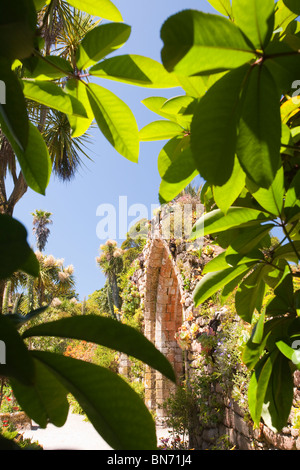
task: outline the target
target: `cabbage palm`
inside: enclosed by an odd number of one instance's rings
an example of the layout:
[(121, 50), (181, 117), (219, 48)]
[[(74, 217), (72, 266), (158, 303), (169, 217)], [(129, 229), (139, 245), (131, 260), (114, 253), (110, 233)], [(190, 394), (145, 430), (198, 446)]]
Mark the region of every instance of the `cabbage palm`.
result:
[(100, 246), (101, 252), (100, 256), (96, 258), (96, 260), (102, 271), (107, 278), (109, 287), (110, 288), (114, 305), (119, 311), (121, 307), (121, 301), (119, 291), (118, 282), (118, 276), (121, 272), (123, 267), (123, 250), (117, 247), (117, 243), (113, 240), (107, 240), (105, 244)]
[(46, 245), (50, 233), (50, 229), (46, 226), (52, 223), (51, 217), (52, 213), (50, 212), (40, 210), (36, 210), (33, 214), (33, 231), (36, 236), (36, 241), (37, 249), (41, 252), (43, 251)]

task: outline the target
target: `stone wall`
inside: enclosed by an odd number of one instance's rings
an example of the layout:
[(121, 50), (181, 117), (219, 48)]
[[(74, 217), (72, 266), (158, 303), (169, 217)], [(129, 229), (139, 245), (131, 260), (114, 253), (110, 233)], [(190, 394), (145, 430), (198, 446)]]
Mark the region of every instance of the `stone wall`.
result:
[[(201, 247), (183, 240), (162, 238), (159, 227), (156, 227), (155, 236), (149, 236), (145, 247), (139, 258), (139, 267), (132, 276), (132, 280), (138, 288), (144, 313), (144, 334), (169, 360), (173, 366), (179, 382), (184, 378), (191, 381), (200, 372), (209, 376), (213, 370), (201, 365), (201, 347), (198, 341), (199, 335), (211, 328), (211, 322), (203, 314), (202, 307), (194, 308), (192, 293), (200, 277), (204, 266), (211, 258), (220, 253), (220, 248), (212, 245), (210, 239), (203, 239)], [(231, 397), (225, 394), (221, 384), (211, 384), (211, 397), (220, 402), (220, 410), (217, 423), (203, 426), (200, 415), (194, 422), (191, 438), (191, 447), (198, 449), (215, 448), (217, 442), (223, 439), (227, 441), (230, 448), (245, 450), (290, 449), (300, 449), (300, 440), (297, 429), (292, 424), (294, 418), (291, 414), (289, 425), (277, 434), (262, 424), (259, 429), (254, 429), (249, 417)], [(175, 390), (174, 384), (146, 365), (144, 381), (146, 406), (156, 415), (157, 425), (162, 424), (165, 414), (161, 406)], [(225, 306), (218, 310), (212, 308), (211, 318), (222, 324), (222, 317), (226, 318), (227, 312)], [(127, 375), (131, 372), (127, 356), (122, 355), (120, 361), (120, 373)], [(295, 375), (295, 405), (299, 398), (300, 390), (300, 373)], [(215, 333), (219, 330), (216, 326)], [(235, 321), (239, 321), (238, 316)]]

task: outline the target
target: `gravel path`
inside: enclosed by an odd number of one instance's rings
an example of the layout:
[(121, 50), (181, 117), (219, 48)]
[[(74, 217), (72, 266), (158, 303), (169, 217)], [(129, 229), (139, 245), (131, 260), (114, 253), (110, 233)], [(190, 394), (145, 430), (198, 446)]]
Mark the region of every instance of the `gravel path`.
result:
[[(112, 450), (110, 446), (104, 441), (94, 428), (90, 422), (84, 420), (84, 416), (76, 414), (70, 413), (64, 426), (58, 428), (51, 424), (48, 425), (46, 429), (43, 429), (34, 423), (31, 430), (21, 431), (25, 438), (29, 438), (33, 441), (38, 441), (44, 450)], [(157, 432), (158, 439), (163, 436), (167, 436), (169, 431), (160, 428)]]
[(74, 414), (70, 413), (64, 426), (59, 427), (49, 424), (46, 429), (43, 429), (34, 423), (31, 430), (27, 430), (23, 432), (24, 438), (29, 438), (33, 441), (38, 441), (44, 450), (111, 450), (111, 448), (101, 437), (90, 422), (84, 420), (83, 415)]

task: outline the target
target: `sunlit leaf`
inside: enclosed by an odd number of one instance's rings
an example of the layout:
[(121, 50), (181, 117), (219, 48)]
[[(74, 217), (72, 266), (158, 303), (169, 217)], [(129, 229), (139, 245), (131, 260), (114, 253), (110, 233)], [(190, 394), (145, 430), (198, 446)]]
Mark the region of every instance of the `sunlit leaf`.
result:
[(179, 83), (175, 74), (168, 73), (162, 64), (150, 58), (134, 54), (130, 55), (122, 55), (106, 59), (95, 65), (89, 70), (91, 75), (116, 81), (138, 86), (152, 88), (169, 88), (178, 87)]
[(193, 295), (194, 301), (196, 306), (200, 305), (208, 299), (215, 293), (217, 292), (224, 286), (234, 279), (239, 279), (241, 274), (245, 273), (251, 269), (251, 265), (240, 265), (220, 271), (213, 272), (206, 274), (200, 281), (197, 285), (194, 291)]
[(235, 22), (251, 42), (256, 49), (263, 50), (270, 40), (273, 34), (274, 28), (274, 0), (266, 0), (262, 1), (258, 0), (232, 0), (232, 11)]
[(38, 81), (22, 80), (21, 83), (25, 97), (32, 100), (40, 103), (46, 106), (57, 110), (69, 115), (74, 115), (87, 118), (85, 109), (81, 102), (69, 94), (64, 92), (61, 87), (58, 86), (51, 82), (43, 81)]
[(192, 234), (193, 239), (197, 237), (197, 231), (204, 231), (203, 235), (211, 234), (221, 232), (236, 227), (258, 225), (262, 222), (266, 221), (270, 218), (261, 211), (254, 209), (233, 206), (228, 210), (225, 216), (221, 210), (216, 209), (202, 216), (196, 223), (193, 229)]
[(228, 181), (224, 185), (220, 186), (214, 186), (213, 190), (215, 201), (217, 205), (225, 214), (238, 197), (242, 191), (245, 185), (246, 176), (239, 163), (237, 157), (235, 157), (233, 171)]
[(90, 127), (94, 119), (94, 114), (91, 107), (90, 102), (88, 98), (87, 89), (86, 85), (82, 83), (82, 81), (74, 79), (71, 79), (67, 81), (65, 88), (66, 93), (70, 94), (80, 102), (84, 106), (87, 118), (74, 115), (75, 114), (67, 115), (72, 129), (72, 137), (74, 138), (79, 137), (85, 133)]
[(70, 5), (89, 14), (112, 21), (122, 21), (122, 17), (121, 14), (115, 5), (109, 0), (67, 0)]
[(131, 27), (122, 23), (108, 23), (95, 27), (87, 33), (81, 42), (76, 52), (76, 65), (80, 70), (85, 69), (95, 64), (109, 54), (121, 47), (126, 42), (130, 35), (131, 31)]
[(148, 124), (141, 129), (139, 133), (139, 137), (140, 141), (146, 141), (165, 140), (170, 139), (176, 136), (182, 135), (183, 137), (185, 131), (180, 125), (174, 122), (165, 120), (161, 120), (159, 121), (154, 121)]
[(161, 53), (163, 63), (168, 71), (174, 71), (181, 75), (191, 76), (198, 73), (209, 74), (231, 69), (236, 68), (250, 61), (255, 55), (255, 51), (249, 44), (240, 29), (226, 18), (217, 15), (213, 15), (194, 10), (185, 10), (170, 17), (163, 25), (161, 31), (161, 38), (164, 42), (164, 46)]
[(102, 133), (115, 149), (115, 150), (130, 161), (137, 162), (139, 153), (139, 142), (138, 127), (135, 118), (127, 104), (109, 90), (104, 88), (97, 84), (89, 83), (87, 89), (88, 97), (97, 123)]

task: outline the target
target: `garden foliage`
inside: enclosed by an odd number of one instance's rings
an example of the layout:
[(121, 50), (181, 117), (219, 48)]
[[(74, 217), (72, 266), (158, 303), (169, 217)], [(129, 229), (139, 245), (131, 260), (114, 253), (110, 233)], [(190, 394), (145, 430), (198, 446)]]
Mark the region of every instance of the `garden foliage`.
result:
[[(26, 99), (68, 115), (74, 137), (81, 136), (95, 120), (104, 137), (127, 159), (138, 162), (139, 141), (168, 140), (158, 156), (158, 168), (162, 180), (158, 194), (162, 203), (172, 200), (199, 172), (206, 182), (201, 196), (208, 212), (194, 226), (193, 237), (209, 233), (225, 250), (205, 268), (205, 275), (195, 290), (195, 302), (198, 306), (220, 288), (224, 298), (236, 287), (236, 309), (241, 318), (251, 324), (255, 309), (262, 313), (244, 353), (244, 361), (253, 371), (249, 392), (249, 403), (253, 419), (257, 425), (262, 418), (275, 429), (281, 429), (286, 421), (292, 404), (293, 388), (292, 371), (300, 366), (293, 344), (300, 339), (299, 312), (299, 290), (293, 290), (300, 250), (299, 159), (300, 115), (298, 93), (300, 74), (300, 30), (297, 17), (300, 13), (298, 2), (293, 0), (209, 0), (219, 14), (214, 15), (192, 10), (184, 10), (167, 19), (160, 30), (163, 43), (162, 64), (145, 57), (133, 55), (108, 55), (122, 46), (130, 36), (130, 26), (123, 23), (121, 14), (110, 0), (67, 0), (68, 5), (108, 20), (88, 31), (70, 60), (49, 53), (45, 55), (37, 21), (37, 13), (49, 14), (54, 2), (50, 0), (2, 0), (0, 7), (0, 79), (6, 84), (6, 104), (0, 104), (0, 127), (16, 155), (28, 187), (44, 195), (50, 178), (52, 164), (45, 141), (28, 117)], [(69, 318), (27, 330), (21, 337), (17, 329), (26, 317), (0, 315), (0, 336), (7, 346), (7, 364), (0, 364), (0, 374), (9, 378), (15, 395), (23, 408), (43, 428), (50, 422), (62, 426), (68, 413), (67, 393), (72, 393), (82, 406), (97, 430), (116, 449), (156, 448), (154, 422), (141, 400), (122, 379), (106, 369), (80, 360), (45, 351), (29, 351), (24, 340), (32, 335), (64, 336), (107, 345), (145, 361), (174, 381), (173, 372), (165, 358), (137, 331), (112, 319), (95, 317)], [(26, 231), (21, 223), (6, 215), (0, 215), (0, 279), (6, 279), (17, 269), (38, 277), (39, 264), (28, 244)], [(147, 98), (142, 103), (161, 117), (139, 131), (133, 113), (116, 95), (87, 78), (98, 77), (150, 88), (182, 87), (182, 94), (171, 99), (160, 97)], [(277, 228), (282, 231), (282, 238), (275, 247), (270, 244), (270, 232)], [(267, 286), (274, 289), (273, 299), (265, 307), (264, 296)]]
[[(2, 133), (8, 140), (17, 158), (27, 184), (34, 191), (45, 194), (51, 173), (52, 165), (47, 146), (38, 128), (30, 120), (26, 105), (30, 101), (65, 114), (71, 123), (73, 138), (83, 135), (95, 119), (104, 136), (123, 157), (136, 162), (138, 158), (139, 148), (138, 126), (132, 113), (126, 104), (106, 88), (87, 80), (87, 76), (109, 76), (116, 68), (119, 75), (116, 80), (127, 79), (126, 74), (136, 75), (132, 81), (149, 86), (169, 86), (169, 74), (160, 63), (143, 57), (129, 56), (115, 57), (111, 62), (105, 57), (123, 45), (129, 37), (131, 28), (123, 22), (121, 14), (110, 0), (86, 1), (17, 0), (9, 1), (1, 1), (0, 50), (0, 79), (5, 85), (7, 102), (0, 104), (0, 124)], [(114, 320), (92, 315), (76, 318), (72, 317), (48, 324), (49, 329), (41, 331), (42, 325), (29, 329), (23, 328), (28, 320), (40, 313), (42, 309), (25, 315), (9, 314), (0, 316), (0, 337), (6, 346), (6, 364), (0, 364), (0, 375), (8, 378), (18, 402), (24, 411), (43, 428), (50, 422), (60, 427), (65, 423), (69, 407), (67, 396), (70, 392), (78, 401), (99, 433), (114, 449), (156, 449), (155, 425), (151, 415), (140, 398), (124, 380), (110, 370), (82, 360), (47, 351), (29, 351), (26, 339), (32, 336), (64, 337), (94, 342), (129, 354), (149, 364), (174, 381), (174, 373), (168, 361), (148, 340), (135, 329)], [(70, 58), (64, 58), (43, 49), (44, 41), (40, 34), (40, 28), (58, 6), (63, 9), (67, 5), (106, 20), (103, 24), (95, 23), (82, 40)], [(20, 222), (7, 215), (0, 214), (0, 279), (5, 280), (18, 270), (36, 278), (39, 274), (39, 262), (28, 244), (26, 230)]]
[[(205, 181), (201, 196), (207, 211), (194, 225), (191, 238), (208, 235), (225, 250), (205, 267), (203, 276), (194, 292), (195, 305), (200, 305), (221, 289), (223, 300), (236, 289), (235, 305), (238, 315), (253, 327), (253, 333), (244, 350), (243, 361), (252, 370), (248, 398), (252, 418), (257, 426), (261, 419), (274, 430), (280, 430), (286, 423), (291, 409), (293, 397), (293, 372), (300, 367), (297, 351), (300, 337), (299, 306), (299, 291), (294, 281), (299, 275), (298, 265), (300, 250), (299, 158), (300, 112), (299, 106), (300, 50), (299, 3), (292, 0), (247, 0), (208, 1), (220, 14), (206, 14), (200, 11), (184, 10), (168, 18), (160, 30), (163, 43), (161, 55), (163, 64), (168, 72), (177, 76), (186, 94), (169, 99), (155, 97), (146, 99), (143, 104), (165, 119), (147, 125), (139, 132), (142, 140), (169, 139), (159, 154), (158, 163), (161, 179), (159, 194), (162, 203), (170, 201), (199, 173)], [(266, 303), (265, 294), (269, 288), (273, 289), (273, 297)], [(271, 237), (274, 233), (280, 238), (277, 243), (271, 245)], [(254, 325), (254, 312), (261, 313), (258, 322)]]

